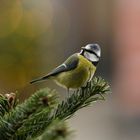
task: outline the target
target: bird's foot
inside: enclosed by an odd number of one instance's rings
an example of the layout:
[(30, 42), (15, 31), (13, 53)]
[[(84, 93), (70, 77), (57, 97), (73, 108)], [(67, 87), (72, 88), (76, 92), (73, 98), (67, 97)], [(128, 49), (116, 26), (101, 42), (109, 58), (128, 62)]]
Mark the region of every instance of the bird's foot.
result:
[(90, 82), (88, 82), (83, 86), (80, 88), (83, 90), (90, 87)]

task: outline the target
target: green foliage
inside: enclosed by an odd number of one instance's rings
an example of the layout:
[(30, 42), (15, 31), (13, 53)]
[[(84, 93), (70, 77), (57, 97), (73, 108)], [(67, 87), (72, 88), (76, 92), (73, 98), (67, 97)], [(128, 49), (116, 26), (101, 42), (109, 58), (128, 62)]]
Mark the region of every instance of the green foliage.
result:
[(45, 130), (45, 132), (41, 137), (40, 139), (42, 140), (46, 140), (47, 137), (47, 140), (64, 140), (68, 139), (70, 134), (71, 134), (72, 131), (69, 131), (67, 126), (66, 122), (65, 122), (58, 120), (56, 121), (54, 121), (50, 126), (46, 132)]
[[(104, 99), (103, 95), (108, 93), (110, 90), (108, 83), (103, 79), (99, 77), (97, 79), (96, 77), (89, 83), (88, 83), (86, 87), (80, 89), (73, 92), (69, 97), (62, 101), (58, 101), (58, 98), (56, 92), (47, 88), (39, 90), (28, 99), (23, 102), (24, 103), (17, 105), (15, 108), (15, 105), (11, 104), (12, 108), (11, 107), (7, 107), (9, 104), (9, 99), (4, 96), (1, 96), (0, 101), (1, 111), (0, 113), (2, 114), (0, 118), (0, 139), (7, 140), (28, 140), (32, 139), (45, 140), (45, 138), (48, 140), (66, 140), (67, 137), (69, 133), (65, 124), (65, 120), (68, 119), (73, 116), (75, 112), (84, 107), (88, 106), (93, 102), (98, 100), (102, 100)], [(16, 103), (16, 100), (12, 101)]]

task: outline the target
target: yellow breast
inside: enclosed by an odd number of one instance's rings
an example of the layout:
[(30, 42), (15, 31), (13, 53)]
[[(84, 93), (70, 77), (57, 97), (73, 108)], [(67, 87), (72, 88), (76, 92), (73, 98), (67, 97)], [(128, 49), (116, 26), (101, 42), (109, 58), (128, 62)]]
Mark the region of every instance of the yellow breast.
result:
[(67, 88), (71, 88), (73, 89), (81, 87), (85, 85), (93, 76), (96, 70), (96, 67), (89, 61), (81, 55), (78, 54), (79, 60), (79, 62), (77, 68), (70, 71), (60, 73), (59, 76), (58, 74), (54, 80), (56, 81), (57, 85), (58, 84), (62, 86)]

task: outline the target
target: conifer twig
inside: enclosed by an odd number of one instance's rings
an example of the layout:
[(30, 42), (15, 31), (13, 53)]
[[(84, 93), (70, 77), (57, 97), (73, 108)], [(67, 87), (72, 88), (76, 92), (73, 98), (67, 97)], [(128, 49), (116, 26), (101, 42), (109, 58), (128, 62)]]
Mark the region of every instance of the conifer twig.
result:
[(13, 108), (17, 105), (18, 101), (16, 98), (16, 95), (13, 93), (8, 93), (10, 94), (6, 94), (4, 95), (0, 94), (0, 117), (4, 116), (6, 113), (7, 113)]
[[(8, 113), (3, 116), (3, 119), (1, 116), (0, 121), (0, 139), (5, 140), (13, 139), (14, 136), (17, 130), (24, 124), (25, 120), (26, 120), (36, 112), (39, 112), (40, 109), (44, 107), (47, 108), (48, 108), (48, 104), (53, 105), (55, 104), (56, 95), (55, 92), (47, 88), (43, 90), (40, 90), (33, 95), (23, 103), (19, 105), (14, 109), (10, 110), (12, 111)], [(46, 100), (48, 101), (45, 101)]]
[(88, 83), (86, 87), (82, 88), (79, 90), (74, 91), (71, 95), (71, 96), (60, 102), (58, 102), (56, 92), (47, 88), (39, 90), (24, 102), (21, 104), (17, 105), (16, 98), (13, 96), (14, 94), (4, 96), (0, 96), (0, 139), (5, 140), (30, 140), (40, 138), (44, 135), (45, 132), (47, 139), (48, 140), (60, 140), (59, 138), (63, 139), (64, 140), (68, 135), (68, 133), (61, 133), (66, 135), (63, 137), (59, 134), (62, 134), (57, 132), (67, 132), (64, 128), (60, 130), (58, 126), (59, 123), (64, 122), (65, 124), (65, 120), (68, 119), (73, 116), (75, 112), (84, 107), (88, 106), (93, 102), (99, 100), (104, 100), (104, 95), (110, 92), (110, 88), (108, 84), (105, 80), (100, 77), (95, 78), (89, 83)]
[(46, 132), (40, 137), (40, 140), (46, 140), (47, 137), (47, 140), (65, 140), (71, 135), (72, 131), (69, 130), (66, 123), (62, 121), (58, 120), (57, 120), (53, 122), (51, 126), (52, 127), (48, 127), (50, 128), (46, 130), (48, 131), (44, 131)]
[(67, 99), (58, 104), (58, 106), (50, 112), (43, 110), (38, 114), (35, 115), (25, 122), (23, 126), (19, 130), (17, 133), (18, 136), (22, 135), (23, 136), (32, 137), (36, 137), (42, 134), (46, 129), (47, 132), (48, 127), (56, 120), (64, 120), (68, 119), (78, 110), (89, 105), (93, 102), (98, 100), (102, 100), (102, 97), (99, 95), (102, 95), (107, 94), (110, 90), (108, 83), (103, 79), (100, 77), (96, 78), (96, 77), (89, 83), (88, 83), (87, 87), (81, 89), (76, 91)]

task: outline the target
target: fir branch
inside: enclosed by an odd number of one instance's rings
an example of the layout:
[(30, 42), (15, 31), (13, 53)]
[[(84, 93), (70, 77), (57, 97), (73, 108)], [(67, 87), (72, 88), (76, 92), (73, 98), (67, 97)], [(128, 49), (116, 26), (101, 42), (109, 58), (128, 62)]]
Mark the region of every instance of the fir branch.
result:
[[(85, 88), (81, 88), (81, 89), (76, 91), (72, 94), (70, 98), (69, 97), (66, 101), (62, 101), (62, 103), (58, 105), (58, 106), (54, 114), (53, 118), (66, 119), (70, 118), (76, 111), (91, 104), (93, 102), (99, 100), (104, 100), (103, 95), (109, 92), (110, 90), (108, 83), (103, 79), (100, 77), (96, 78), (96, 76)], [(99, 96), (94, 96), (96, 95), (101, 95)]]
[(53, 107), (56, 102), (56, 93), (54, 91), (47, 88), (44, 90), (45, 89), (41, 90), (38, 91), (23, 103), (17, 106), (17, 107), (7, 114), (5, 114), (3, 118), (0, 118), (0, 139), (5, 140), (13, 139), (14, 136), (17, 131), (24, 123), (28, 118), (37, 112), (38, 112), (44, 108), (49, 108)]
[(9, 112), (10, 108), (10, 106), (6, 97), (2, 95), (0, 95), (0, 116), (2, 117), (5, 113)]
[(58, 120), (64, 120), (68, 119), (78, 110), (89, 105), (93, 102), (95, 101), (104, 99), (103, 96), (103, 95), (108, 93), (110, 90), (110, 88), (108, 84), (105, 80), (100, 77), (96, 78), (96, 76), (86, 87), (76, 91), (67, 99), (58, 104), (58, 105), (55, 109), (50, 112), (43, 110), (38, 114), (36, 114), (26, 121), (23, 126), (19, 130), (17, 134), (19, 136), (27, 136), (27, 138), (36, 137), (39, 135), (41, 135), (45, 130), (47, 131), (49, 126), (51, 125), (53, 121)]
[(6, 94), (4, 95), (0, 94), (0, 117), (4, 116), (6, 113), (7, 113), (13, 108), (17, 105), (18, 101), (16, 98), (16, 94), (14, 93), (8, 93), (10, 94)]
[(50, 140), (64, 140), (68, 139), (72, 132), (72, 130), (71, 132), (67, 126), (66, 122), (64, 122), (60, 120), (57, 120), (53, 122), (51, 126), (51, 128), (50, 126), (46, 132), (45, 130), (45, 132), (42, 136), (41, 134), (40, 140), (47, 140), (45, 139)]
[(23, 133), (20, 135), (16, 135), (14, 138), (14, 140), (27, 140), (25, 139), (30, 140), (64, 140), (68, 139), (71, 135), (72, 133), (67, 126), (66, 122), (65, 122), (61, 120), (54, 120), (51, 124), (46, 131), (41, 131), (43, 132), (39, 135), (41, 136), (36, 137), (32, 137), (28, 135), (28, 136)]

